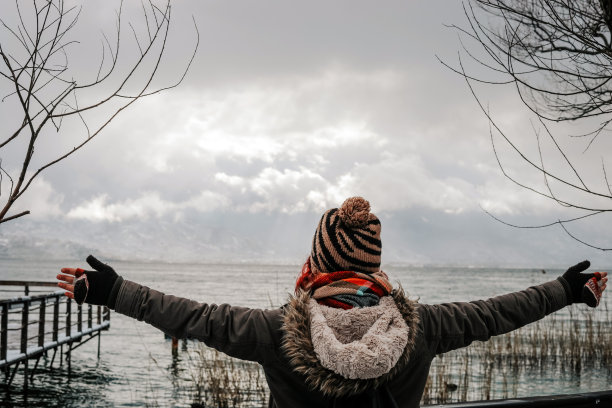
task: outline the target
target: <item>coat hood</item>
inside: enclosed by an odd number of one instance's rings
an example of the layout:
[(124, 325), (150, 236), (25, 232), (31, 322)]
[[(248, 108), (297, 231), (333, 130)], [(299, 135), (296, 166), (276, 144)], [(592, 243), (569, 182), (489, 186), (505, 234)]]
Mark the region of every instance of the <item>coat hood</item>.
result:
[(285, 308), (284, 323), (284, 334), (282, 347), (294, 370), (304, 375), (308, 384), (329, 396), (338, 397), (359, 394), (369, 389), (376, 389), (391, 379), (408, 363), (411, 353), (414, 348), (418, 321), (415, 302), (408, 299), (401, 288), (393, 291), (390, 296), (382, 297), (378, 306), (345, 310), (332, 308), (319, 304), (309, 296), (308, 292), (300, 291), (295, 297), (291, 297)]

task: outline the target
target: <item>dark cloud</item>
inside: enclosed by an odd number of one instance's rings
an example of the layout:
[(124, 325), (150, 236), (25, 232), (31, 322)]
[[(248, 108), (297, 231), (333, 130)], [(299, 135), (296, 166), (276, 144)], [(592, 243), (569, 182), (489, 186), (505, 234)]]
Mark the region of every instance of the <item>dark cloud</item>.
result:
[[(463, 24), (461, 2), (423, 1), (390, 1), (382, 5), (367, 1), (252, 2), (195, 0), (174, 2), (167, 53), (155, 86), (171, 84), (183, 70), (195, 43), (194, 18), (200, 33), (200, 47), (190, 71), (180, 87), (142, 100), (118, 116), (106, 130), (78, 154), (46, 171), (15, 209), (33, 208), (32, 220), (15, 222), (2, 230), (7, 238), (24, 232), (52, 239), (70, 235), (82, 248), (97, 248), (109, 255), (192, 259), (203, 252), (207, 261), (231, 254), (249, 259), (299, 259), (308, 251), (309, 237), (320, 212), (351, 195), (364, 194), (387, 219), (385, 256), (389, 262), (486, 264), (493, 265), (562, 264), (583, 253), (602, 259), (557, 230), (520, 231), (502, 226), (480, 211), (481, 206), (521, 224), (540, 223), (542, 215), (552, 216), (554, 205), (513, 185), (501, 175), (491, 151), (488, 125), (461, 78), (438, 62), (436, 55), (456, 64), (457, 33), (443, 24)], [(102, 31), (113, 37), (117, 2), (103, 2), (95, 5), (84, 2), (69, 63), (76, 77), (90, 79), (99, 66)], [(537, 155), (532, 126), (511, 89), (477, 87), (501, 125), (525, 148)], [(77, 120), (41, 137), (33, 164), (38, 167), (84, 139), (83, 125)], [(128, 20), (142, 36), (144, 27), (140, 2), (124, 2), (120, 74), (138, 54)], [(506, 165), (522, 181), (542, 184), (542, 179), (500, 143), (499, 150)], [(16, 169), (20, 162), (25, 140), (2, 150), (3, 168)], [(0, 105), (0, 123), (15, 125), (19, 120), (19, 105), (4, 103)], [(576, 156), (590, 165), (588, 172), (595, 180), (601, 177), (598, 151)], [(579, 232), (602, 243), (606, 236), (586, 227)], [(90, 124), (102, 123), (108, 111), (88, 114)], [(97, 98), (117, 84), (118, 77), (94, 92)], [(215, 245), (214, 234), (223, 236), (223, 245)], [(578, 154), (579, 146), (568, 147)]]

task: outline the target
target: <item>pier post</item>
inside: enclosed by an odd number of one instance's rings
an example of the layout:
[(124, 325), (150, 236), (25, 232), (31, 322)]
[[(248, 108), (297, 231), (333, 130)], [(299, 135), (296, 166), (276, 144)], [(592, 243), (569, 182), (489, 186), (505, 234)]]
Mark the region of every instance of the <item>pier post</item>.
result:
[[(66, 335), (69, 339), (71, 336), (71, 303), (72, 303), (70, 298), (67, 298), (66, 309)], [(72, 344), (70, 341), (68, 344), (68, 350), (66, 353), (66, 358), (68, 366), (68, 373), (70, 376), (71, 370), (71, 352)]]
[(82, 305), (78, 305), (77, 308), (77, 330), (79, 333), (82, 332)]
[(28, 387), (28, 359), (25, 359), (23, 363), (24, 363), (24, 387), (23, 389), (24, 393), (27, 393)]
[[(8, 343), (7, 339), (8, 323), (8, 304), (4, 303), (3, 302), (2, 307), (0, 327), (0, 359), (5, 360), (7, 355)], [(8, 377), (10, 372), (8, 365), (5, 368), (5, 382), (8, 381)]]
[(178, 354), (178, 340), (176, 337), (172, 337), (172, 355), (176, 357)]
[(40, 360), (40, 359), (42, 355), (39, 355), (31, 372), (30, 377), (30, 381), (33, 382), (34, 375)]
[(71, 302), (70, 298), (67, 298), (66, 307), (66, 335), (69, 339), (71, 335)]
[[(22, 313), (21, 336), (21, 345), (20, 349), (21, 353), (26, 354), (27, 352), (28, 329), (29, 307), (30, 303), (27, 299), (23, 303)], [(24, 392), (27, 392), (28, 386), (28, 361), (27, 357), (24, 361)]]
[(70, 377), (71, 371), (71, 358), (72, 342), (69, 342), (68, 345), (67, 357), (68, 369), (68, 373)]
[(38, 346), (42, 347), (44, 345), (45, 327), (45, 323), (46, 303), (46, 299), (41, 299), (41, 301), (39, 309), (39, 325), (38, 342)]
[(20, 352), (24, 354), (27, 352), (28, 328), (29, 306), (29, 301), (25, 300), (23, 303), (22, 313), (21, 332)]
[(0, 359), (5, 360), (7, 355), (8, 343), (7, 339), (8, 325), (8, 304), (4, 303), (3, 302), (2, 307), (0, 329)]
[(58, 295), (55, 299), (53, 317), (53, 328), (52, 339), (55, 343), (58, 339), (59, 323), (59, 314), (60, 298)]
[[(52, 357), (50, 362), (49, 367), (51, 370), (53, 367), (53, 362), (54, 362), (57, 350), (57, 348), (54, 348)], [(61, 362), (61, 358), (60, 356), (60, 360)]]

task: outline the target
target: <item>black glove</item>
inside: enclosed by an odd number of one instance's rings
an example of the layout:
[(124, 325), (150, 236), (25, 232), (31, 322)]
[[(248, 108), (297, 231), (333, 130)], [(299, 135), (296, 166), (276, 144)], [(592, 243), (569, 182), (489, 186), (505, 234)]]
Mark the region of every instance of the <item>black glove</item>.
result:
[(599, 300), (593, 292), (585, 284), (591, 279), (596, 276), (594, 273), (581, 273), (590, 267), (590, 261), (585, 260), (569, 268), (559, 279), (565, 288), (571, 303), (585, 303), (591, 307), (595, 307)]
[(123, 280), (114, 270), (113, 268), (103, 263), (91, 255), (86, 258), (87, 263), (96, 271), (83, 271), (83, 275), (74, 282), (74, 299), (79, 305), (84, 302), (95, 305), (102, 305), (114, 309), (117, 293)]

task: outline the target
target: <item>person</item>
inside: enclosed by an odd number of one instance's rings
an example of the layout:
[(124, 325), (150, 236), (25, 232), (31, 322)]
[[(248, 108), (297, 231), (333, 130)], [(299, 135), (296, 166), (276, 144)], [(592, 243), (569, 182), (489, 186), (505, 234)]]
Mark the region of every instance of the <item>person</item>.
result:
[(295, 293), (283, 307), (264, 310), (227, 305), (208, 304), (165, 294), (122, 278), (110, 267), (90, 255), (87, 260), (93, 271), (65, 267), (57, 277), (66, 295), (80, 303), (105, 305), (117, 312), (148, 323), (173, 337), (196, 339), (232, 357), (258, 362), (263, 368), (270, 391), (269, 407), (418, 407), (424, 389), (432, 359), (437, 355), (519, 328), (573, 303), (598, 304), (607, 282), (607, 273), (583, 273), (591, 266), (587, 260), (572, 266), (560, 278), (520, 291), (484, 300), (428, 305), (409, 299), (400, 287), (393, 288), (387, 276), (380, 268), (381, 250), (381, 222), (370, 210), (369, 202), (360, 197), (351, 197), (340, 207), (325, 211), (317, 226), (310, 255), (297, 279)]

